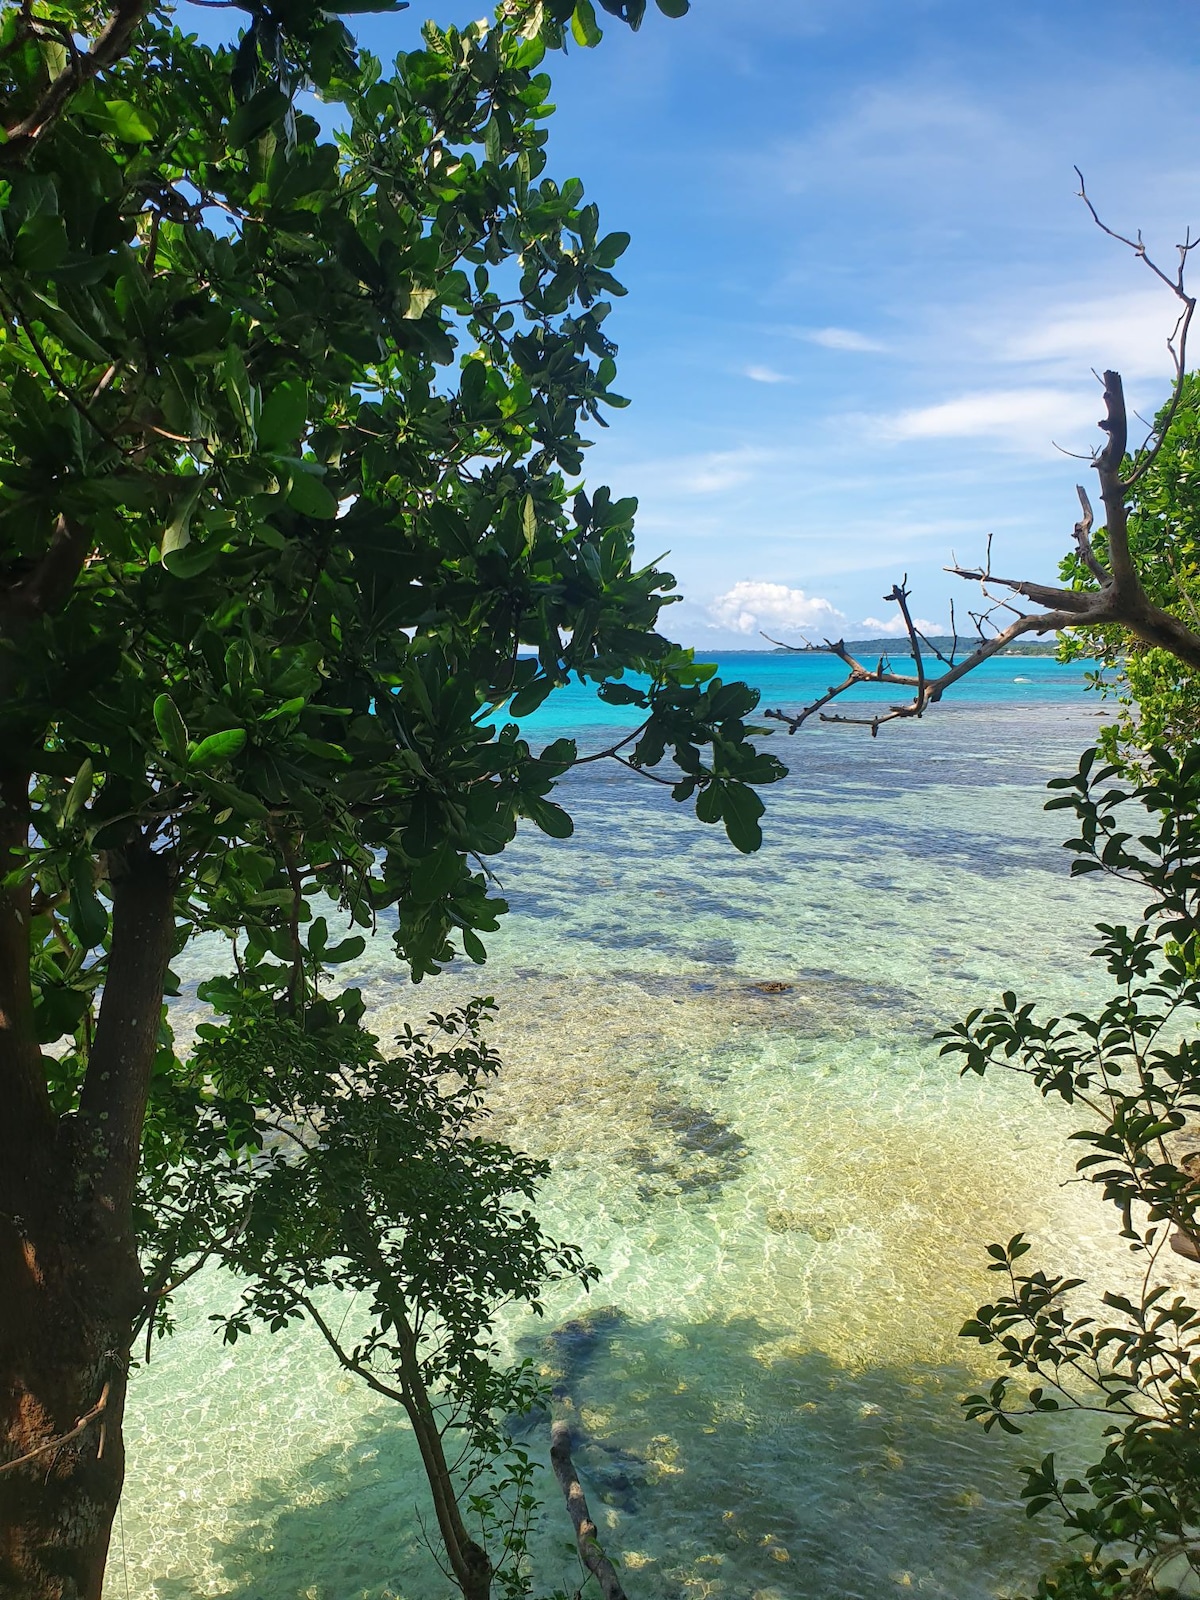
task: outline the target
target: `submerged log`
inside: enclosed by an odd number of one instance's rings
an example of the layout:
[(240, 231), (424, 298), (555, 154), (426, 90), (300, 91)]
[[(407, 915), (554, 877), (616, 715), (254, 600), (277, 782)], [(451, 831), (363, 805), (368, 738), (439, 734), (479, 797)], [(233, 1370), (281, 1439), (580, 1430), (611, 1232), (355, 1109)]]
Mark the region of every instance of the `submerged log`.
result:
[(572, 1461), (570, 1424), (557, 1419), (551, 1426), (551, 1463), (563, 1493), (574, 1528), (579, 1556), (584, 1565), (596, 1578), (605, 1600), (628, 1600), (616, 1571), (598, 1541), (598, 1530), (592, 1518)]

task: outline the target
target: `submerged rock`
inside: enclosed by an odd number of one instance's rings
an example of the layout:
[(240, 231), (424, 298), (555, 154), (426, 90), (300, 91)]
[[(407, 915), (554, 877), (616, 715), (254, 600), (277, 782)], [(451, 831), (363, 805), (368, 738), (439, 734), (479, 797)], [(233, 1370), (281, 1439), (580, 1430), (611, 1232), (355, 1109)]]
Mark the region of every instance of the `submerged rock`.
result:
[(798, 1233), (807, 1235), (819, 1243), (830, 1242), (836, 1235), (836, 1229), (818, 1213), (811, 1213), (784, 1207), (771, 1207), (766, 1212), (766, 1225), (769, 1231), (776, 1233)]
[(626, 1325), (629, 1320), (618, 1305), (606, 1305), (594, 1308), (564, 1323), (541, 1340), (543, 1356), (542, 1372), (551, 1382), (553, 1395), (557, 1400), (569, 1396), (604, 1341)]
[(630, 1160), (647, 1181), (638, 1185), (639, 1197), (651, 1202), (665, 1193), (713, 1195), (742, 1172), (741, 1164), (750, 1153), (747, 1143), (737, 1131), (712, 1112), (678, 1100), (662, 1100), (651, 1110), (649, 1122), (652, 1129), (667, 1134), (674, 1148), (656, 1148), (641, 1143), (628, 1150)]

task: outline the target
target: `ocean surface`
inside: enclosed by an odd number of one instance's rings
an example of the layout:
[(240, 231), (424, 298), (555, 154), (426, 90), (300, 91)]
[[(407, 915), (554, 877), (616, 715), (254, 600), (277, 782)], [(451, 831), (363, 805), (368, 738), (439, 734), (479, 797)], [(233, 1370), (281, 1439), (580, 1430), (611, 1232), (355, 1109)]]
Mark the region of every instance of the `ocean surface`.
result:
[[(1119, 885), (1069, 878), (1063, 817), (1043, 812), (1046, 779), (1073, 769), (1102, 708), (1076, 668), (1020, 657), (990, 663), (925, 720), (870, 731), (817, 725), (770, 740), (792, 774), (769, 792), (763, 851), (746, 859), (654, 785), (609, 762), (579, 769), (558, 795), (576, 817), (576, 837), (559, 843), (527, 830), (495, 865), (512, 908), (482, 970), (463, 962), (437, 981), (408, 985), (381, 938), (356, 970), (380, 1034), (482, 992), (501, 1006), (492, 1035), (507, 1063), (494, 1097), (495, 1131), (554, 1164), (538, 1209), (549, 1232), (579, 1242), (604, 1273), (590, 1294), (555, 1290), (543, 1317), (506, 1320), (504, 1345), (558, 1375), (574, 1405), (577, 1465), (632, 1600), (873, 1600), (910, 1591), (957, 1600), (1019, 1593), (1059, 1547), (1052, 1524), (1024, 1519), (1017, 1468), (1056, 1447), (1067, 1458), (1087, 1443), (1071, 1428), (1000, 1441), (962, 1420), (959, 1399), (995, 1375), (985, 1355), (955, 1335), (989, 1290), (985, 1244), (1026, 1230), (1041, 1265), (1117, 1287), (1129, 1270), (1100, 1208), (1073, 1176), (1068, 1119), (1014, 1078), (963, 1082), (930, 1040), (934, 1030), (1009, 986), (1067, 1008), (1102, 993), (1104, 975), (1088, 960), (1093, 922), (1137, 915), (1137, 901)], [(441, 1600), (453, 1592), (430, 1554), (433, 1521), (407, 1424), (334, 1367), (304, 1329), (221, 1347), (207, 1320), (236, 1290), (217, 1273), (195, 1279), (179, 1302), (178, 1332), (134, 1378), (128, 1423), (129, 1483), (114, 1542), (106, 1600)], [(830, 657), (722, 657), (722, 673), (761, 686), (765, 704), (795, 708), (837, 676)], [(562, 1501), (548, 1472), (532, 1547), (540, 1594), (581, 1584)], [(622, 715), (569, 688), (526, 724), (531, 737), (576, 731), (583, 749), (600, 749)], [(549, 1442), (535, 1425), (525, 1443), (544, 1460)], [(185, 992), (177, 1020), (185, 1032), (197, 1009)]]

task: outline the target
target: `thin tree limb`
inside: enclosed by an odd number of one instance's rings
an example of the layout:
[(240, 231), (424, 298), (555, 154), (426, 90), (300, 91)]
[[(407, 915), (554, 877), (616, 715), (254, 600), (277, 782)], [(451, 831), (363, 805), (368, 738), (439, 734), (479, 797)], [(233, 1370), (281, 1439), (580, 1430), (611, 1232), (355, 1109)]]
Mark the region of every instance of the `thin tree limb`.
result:
[[(69, 1431), (48, 1440), (20, 1457), (0, 1464), (0, 1474), (9, 1472), (29, 1463), (44, 1454), (58, 1450), (81, 1435), (92, 1422), (102, 1415), (107, 1406), (111, 1383), (106, 1380), (97, 1403), (80, 1417)], [(102, 1436), (100, 1447), (104, 1444)]]

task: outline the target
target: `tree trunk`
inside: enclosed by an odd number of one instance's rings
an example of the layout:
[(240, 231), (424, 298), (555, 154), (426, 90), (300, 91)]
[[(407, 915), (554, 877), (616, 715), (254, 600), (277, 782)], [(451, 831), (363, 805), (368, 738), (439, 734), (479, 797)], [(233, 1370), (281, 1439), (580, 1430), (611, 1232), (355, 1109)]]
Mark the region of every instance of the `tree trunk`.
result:
[(454, 1578), (465, 1600), (490, 1600), (493, 1570), (487, 1551), (470, 1537), (463, 1522), (451, 1471), (445, 1457), (442, 1439), (418, 1358), (415, 1336), (403, 1310), (395, 1310), (397, 1331), (400, 1335), (401, 1361), (399, 1374), (404, 1405), (413, 1427), (434, 1502), (436, 1516)]
[[(173, 934), (173, 868), (139, 841), (117, 864), (112, 878), (113, 922), (104, 993), (77, 1116), (54, 1117), (33, 1027), (29, 982), (29, 889), (0, 891), (0, 1288), (0, 1600), (98, 1600), (125, 1465), (121, 1430), (131, 1332), (144, 1294), (131, 1221), (139, 1148)], [(28, 837), (15, 786), (0, 779), (0, 878)]]
[(99, 1600), (113, 1519), (122, 1489), (124, 1462), (121, 1427), (131, 1317), (104, 1303), (108, 1297), (70, 1242), (37, 1229), (24, 1239), (19, 1254), (6, 1250), (0, 1265), (3, 1379), (0, 1413), (6, 1470), (0, 1471), (0, 1597), (14, 1600)]

